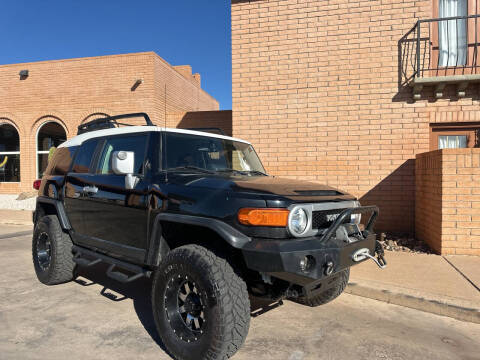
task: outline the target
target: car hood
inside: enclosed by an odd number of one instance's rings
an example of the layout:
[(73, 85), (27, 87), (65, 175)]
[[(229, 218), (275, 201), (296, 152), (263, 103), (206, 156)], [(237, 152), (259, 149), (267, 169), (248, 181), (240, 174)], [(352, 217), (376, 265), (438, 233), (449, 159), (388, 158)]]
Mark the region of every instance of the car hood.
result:
[(305, 201), (309, 199), (316, 200), (351, 200), (356, 199), (352, 195), (329, 186), (306, 181), (268, 176), (211, 175), (196, 174), (175, 174), (175, 183), (187, 186), (206, 188), (214, 190), (228, 190), (234, 193), (252, 193), (270, 198), (273, 196), (279, 196), (295, 200)]

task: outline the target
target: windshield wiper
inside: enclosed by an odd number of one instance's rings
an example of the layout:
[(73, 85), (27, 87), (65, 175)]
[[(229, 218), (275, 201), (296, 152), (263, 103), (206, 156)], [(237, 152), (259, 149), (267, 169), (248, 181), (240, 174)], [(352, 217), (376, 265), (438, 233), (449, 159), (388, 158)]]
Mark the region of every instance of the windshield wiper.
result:
[(246, 175), (253, 174), (257, 175), (268, 176), (268, 175), (260, 171), (254, 170), (241, 170), (225, 168), (226, 169), (221, 169), (216, 171), (223, 172), (233, 172), (238, 173), (242, 175)]
[(181, 166), (173, 168), (169, 168), (168, 171), (174, 171), (189, 170), (193, 170), (199, 172), (207, 173), (211, 174), (215, 172), (204, 168), (199, 167), (190, 165), (185, 165), (187, 166)]
[(268, 176), (268, 174), (262, 172), (257, 170), (252, 170), (248, 171), (249, 173), (263, 176)]

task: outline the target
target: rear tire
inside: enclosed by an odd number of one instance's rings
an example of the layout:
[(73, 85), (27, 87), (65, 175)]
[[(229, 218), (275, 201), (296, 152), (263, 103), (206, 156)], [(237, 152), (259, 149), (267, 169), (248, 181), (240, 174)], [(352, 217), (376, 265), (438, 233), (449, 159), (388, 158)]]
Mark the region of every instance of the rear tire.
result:
[(73, 280), (75, 264), (73, 261), (72, 246), (72, 242), (69, 235), (63, 231), (56, 215), (48, 215), (41, 218), (35, 225), (32, 242), (32, 250), (33, 262), (36, 274), (39, 281), (47, 285), (53, 285), (67, 282)]
[(152, 292), (152, 304), (154, 317), (158, 332), (166, 348), (176, 360), (194, 360), (227, 359), (234, 355), (243, 344), (248, 332), (250, 320), (250, 304), (246, 284), (233, 270), (226, 260), (217, 256), (212, 252), (198, 245), (188, 245), (173, 249), (161, 263), (154, 276)]
[(303, 297), (289, 299), (295, 302), (312, 307), (320, 306), (329, 302), (333, 300), (339, 296), (344, 290), (348, 282), (349, 278), (350, 269), (349, 268), (333, 275), (333, 279), (334, 283), (329, 285), (330, 287), (325, 291), (321, 293), (314, 296), (308, 297)]

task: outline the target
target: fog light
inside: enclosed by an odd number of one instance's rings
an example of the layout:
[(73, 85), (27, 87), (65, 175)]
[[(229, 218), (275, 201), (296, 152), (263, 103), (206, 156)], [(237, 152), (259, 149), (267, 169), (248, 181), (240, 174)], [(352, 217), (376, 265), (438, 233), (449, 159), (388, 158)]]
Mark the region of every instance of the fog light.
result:
[(306, 273), (307, 272), (311, 271), (315, 266), (315, 260), (313, 256), (309, 255), (307, 255), (307, 256), (300, 260), (300, 267), (301, 271)]

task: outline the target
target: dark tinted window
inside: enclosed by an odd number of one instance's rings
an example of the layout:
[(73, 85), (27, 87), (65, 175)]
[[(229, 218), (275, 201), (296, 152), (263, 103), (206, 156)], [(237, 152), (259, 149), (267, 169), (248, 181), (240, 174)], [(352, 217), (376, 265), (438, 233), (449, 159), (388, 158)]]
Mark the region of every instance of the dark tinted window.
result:
[(77, 157), (76, 155), (73, 166), (72, 171), (76, 173), (88, 173), (95, 150), (99, 140), (97, 139), (93, 139), (82, 144), (78, 151)]
[(77, 147), (63, 147), (61, 148), (57, 148), (54, 153), (53, 156), (48, 163), (48, 165), (43, 175), (66, 175), (69, 169), (72, 162), (73, 157)]
[(118, 151), (132, 151), (135, 153), (134, 164), (134, 170), (136, 174), (143, 174), (143, 165), (145, 157), (146, 148), (148, 141), (148, 134), (141, 135), (132, 135), (107, 138), (100, 159), (97, 171), (100, 174), (113, 174), (111, 160), (113, 152)]

